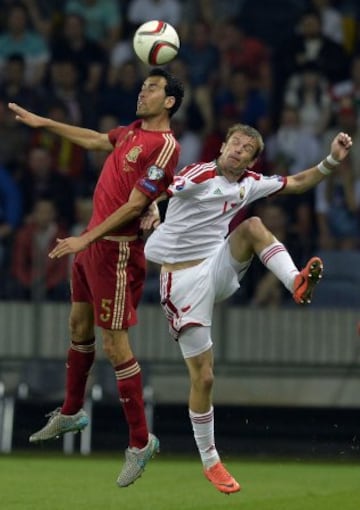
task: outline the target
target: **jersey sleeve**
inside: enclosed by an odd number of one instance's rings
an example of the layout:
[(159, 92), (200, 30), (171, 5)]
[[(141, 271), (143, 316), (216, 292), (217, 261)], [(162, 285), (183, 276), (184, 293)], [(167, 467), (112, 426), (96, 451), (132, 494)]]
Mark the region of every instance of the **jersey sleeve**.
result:
[[(280, 191), (286, 186), (287, 180), (286, 176), (274, 175), (270, 176), (266, 176), (262, 174), (256, 174), (256, 176), (252, 182), (251, 191), (251, 202), (264, 197), (268, 197), (274, 195)], [(250, 173), (248, 171), (248, 176)]]
[(204, 188), (206, 188), (208, 179), (213, 177), (215, 172), (213, 168), (209, 168), (200, 164), (193, 164), (187, 166), (178, 174), (174, 178), (172, 182), (167, 190), (167, 194), (171, 197), (172, 196), (184, 197), (185, 198), (199, 192)]
[(122, 126), (120, 126), (113, 129), (108, 132), (108, 137), (111, 144), (115, 147), (116, 144), (121, 138), (123, 134), (126, 130), (126, 128)]
[(176, 166), (177, 166), (179, 157), (179, 146), (174, 137), (170, 135), (168, 136), (164, 135), (165, 142), (152, 153), (145, 166), (145, 170), (141, 178), (137, 180), (134, 187), (152, 200), (154, 200), (160, 195), (166, 191), (173, 179)]

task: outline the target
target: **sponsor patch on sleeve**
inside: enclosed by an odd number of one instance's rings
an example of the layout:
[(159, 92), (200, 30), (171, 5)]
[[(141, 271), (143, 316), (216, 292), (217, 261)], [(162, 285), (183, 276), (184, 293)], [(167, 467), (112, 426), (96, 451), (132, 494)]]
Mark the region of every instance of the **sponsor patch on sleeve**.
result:
[(143, 178), (139, 181), (139, 185), (145, 189), (152, 193), (156, 193), (158, 190), (158, 189), (157, 185), (148, 180)]

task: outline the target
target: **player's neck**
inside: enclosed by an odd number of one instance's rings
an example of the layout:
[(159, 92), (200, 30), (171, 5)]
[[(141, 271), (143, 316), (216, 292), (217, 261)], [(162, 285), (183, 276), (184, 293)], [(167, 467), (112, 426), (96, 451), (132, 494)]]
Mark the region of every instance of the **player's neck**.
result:
[(142, 119), (141, 127), (143, 130), (156, 131), (169, 131), (170, 129), (170, 125), (168, 117), (164, 118), (154, 117), (152, 118), (148, 118)]
[(219, 162), (219, 160), (215, 160), (217, 173), (218, 175), (223, 177), (227, 179), (230, 182), (234, 182), (238, 180), (239, 178), (239, 176), (235, 175), (231, 172), (228, 172), (226, 169), (222, 168)]

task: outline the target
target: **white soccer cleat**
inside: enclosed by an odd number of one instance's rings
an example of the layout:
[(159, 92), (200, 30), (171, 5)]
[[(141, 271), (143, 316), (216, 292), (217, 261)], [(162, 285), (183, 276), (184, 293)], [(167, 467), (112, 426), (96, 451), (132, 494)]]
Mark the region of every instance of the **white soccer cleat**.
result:
[(145, 469), (145, 467), (149, 460), (160, 450), (160, 446), (158, 438), (154, 435), (150, 433), (148, 443), (143, 449), (133, 448), (127, 448), (125, 451), (125, 463), (117, 479), (117, 485), (120, 487), (126, 487), (132, 484), (141, 476)]
[(79, 410), (75, 415), (65, 415), (61, 414), (61, 408), (58, 408), (46, 415), (49, 419), (46, 425), (41, 429), (30, 436), (29, 442), (33, 443), (58, 438), (62, 435), (68, 432), (77, 432), (82, 430), (89, 424), (89, 419), (86, 413), (83, 409)]

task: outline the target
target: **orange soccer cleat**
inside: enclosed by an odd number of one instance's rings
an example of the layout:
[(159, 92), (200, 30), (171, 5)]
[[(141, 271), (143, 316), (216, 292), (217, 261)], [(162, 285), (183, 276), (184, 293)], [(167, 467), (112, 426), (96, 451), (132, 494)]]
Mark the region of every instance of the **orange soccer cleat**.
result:
[(298, 304), (311, 304), (312, 295), (314, 288), (319, 281), (322, 277), (323, 269), (323, 265), (322, 260), (318, 257), (312, 257), (305, 266), (296, 277), (294, 283), (293, 300)]
[(216, 489), (225, 494), (229, 494), (240, 491), (241, 488), (239, 484), (230, 474), (226, 469), (223, 464), (219, 461), (214, 465), (209, 468), (204, 470), (205, 477), (214, 485)]

